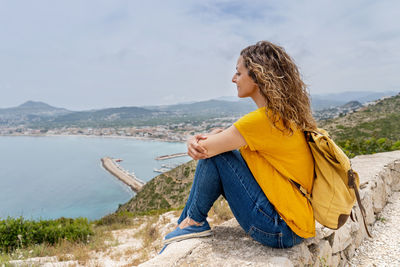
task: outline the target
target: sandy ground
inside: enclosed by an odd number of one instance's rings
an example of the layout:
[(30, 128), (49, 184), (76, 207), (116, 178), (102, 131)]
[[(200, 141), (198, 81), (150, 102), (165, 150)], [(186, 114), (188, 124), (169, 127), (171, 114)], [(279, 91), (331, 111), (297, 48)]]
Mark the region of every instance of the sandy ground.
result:
[(379, 218), (372, 228), (373, 239), (368, 239), (363, 242), (360, 247), (356, 249), (354, 256), (350, 262), (350, 266), (396, 266), (396, 267), (400, 266), (400, 225), (399, 227), (400, 219), (400, 192), (395, 192), (390, 198), (387, 204), (378, 217)]

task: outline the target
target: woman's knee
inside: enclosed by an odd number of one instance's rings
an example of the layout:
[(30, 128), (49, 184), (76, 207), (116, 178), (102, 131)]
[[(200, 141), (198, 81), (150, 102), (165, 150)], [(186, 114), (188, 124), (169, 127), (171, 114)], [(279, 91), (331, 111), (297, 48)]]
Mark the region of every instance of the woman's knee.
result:
[(211, 164), (215, 166), (216, 165), (222, 161), (219, 159), (230, 157), (231, 155), (229, 154), (233, 151), (228, 151), (230, 152), (226, 152), (219, 154), (218, 154), (209, 158), (203, 159), (198, 160), (197, 167), (198, 168), (203, 168)]
[(211, 164), (213, 164), (211, 158), (205, 158), (207, 159), (202, 159), (198, 160), (198, 162), (196, 168), (199, 169), (197, 168), (202, 168), (206, 167)]
[(239, 151), (237, 150), (231, 150), (233, 151), (228, 151), (214, 156), (207, 159), (213, 160), (212, 161), (216, 164), (225, 164), (228, 162), (235, 163), (244, 162), (244, 161)]
[(251, 176), (251, 174), (246, 163), (238, 150), (233, 150), (226, 152), (222, 153), (210, 158), (213, 162), (217, 168), (223, 172), (245, 173)]
[(195, 176), (206, 176), (201, 180), (204, 180), (204, 178), (209, 179), (211, 179), (218, 178), (219, 174), (214, 162), (213, 161), (211, 158), (206, 158), (208, 159), (200, 159), (197, 164)]

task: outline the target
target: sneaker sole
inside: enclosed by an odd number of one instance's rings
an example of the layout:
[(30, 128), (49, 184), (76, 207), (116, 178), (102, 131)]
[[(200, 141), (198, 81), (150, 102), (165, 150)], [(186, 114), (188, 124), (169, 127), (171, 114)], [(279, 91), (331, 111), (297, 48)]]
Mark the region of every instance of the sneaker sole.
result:
[(165, 240), (162, 241), (163, 245), (167, 245), (171, 243), (175, 242), (192, 238), (200, 237), (204, 237), (211, 236), (212, 234), (211, 230), (207, 230), (199, 233), (186, 234), (186, 235), (179, 236)]

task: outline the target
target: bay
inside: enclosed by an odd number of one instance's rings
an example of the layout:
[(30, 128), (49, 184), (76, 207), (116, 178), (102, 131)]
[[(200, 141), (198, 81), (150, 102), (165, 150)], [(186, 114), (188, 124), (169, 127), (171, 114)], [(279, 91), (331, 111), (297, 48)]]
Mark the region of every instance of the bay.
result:
[(154, 168), (160, 168), (162, 164), (175, 165), (190, 161), (189, 156), (160, 161), (154, 160), (157, 156), (187, 151), (184, 143), (177, 143), (141, 140), (130, 138), (91, 137), (73, 136), (45, 136), (41, 137), (23, 136), (0, 136), (0, 218), (4, 220), (7, 216), (16, 217), (22, 216), (27, 219), (53, 219), (61, 217), (66, 217), (70, 218), (83, 217), (93, 220), (115, 211), (119, 205), (129, 201), (134, 195), (130, 188), (115, 178), (102, 167), (100, 159), (107, 156), (124, 160), (119, 164), (130, 172), (134, 170), (136, 176), (144, 181), (148, 181), (158, 174), (153, 171)]

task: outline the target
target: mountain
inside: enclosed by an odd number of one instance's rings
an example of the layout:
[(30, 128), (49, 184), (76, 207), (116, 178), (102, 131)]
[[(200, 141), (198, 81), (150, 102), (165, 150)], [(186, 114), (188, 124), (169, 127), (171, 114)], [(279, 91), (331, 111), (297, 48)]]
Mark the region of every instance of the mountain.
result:
[(83, 111), (71, 113), (56, 117), (46, 122), (47, 125), (51, 125), (53, 127), (67, 126), (100, 127), (108, 127), (116, 125), (126, 125), (133, 124), (139, 120), (144, 120), (158, 117), (168, 115), (168, 112), (164, 112), (146, 109), (147, 108), (133, 107), (122, 107), (118, 108), (110, 108), (98, 110), (88, 111)]
[(375, 138), (385, 137), (393, 139), (400, 139), (400, 93), (398, 95), (380, 100), (378, 100), (360, 109), (356, 112), (348, 114), (345, 116), (320, 122), (320, 126), (327, 129), (333, 137), (342, 139), (345, 138), (358, 138), (362, 137), (366, 138), (371, 137), (377, 137)]
[(162, 106), (154, 106), (150, 108), (161, 111), (165, 111), (172, 112), (178, 115), (186, 114), (189, 115), (230, 115), (245, 114), (257, 108), (255, 104), (249, 99), (235, 101), (231, 101), (217, 100), (214, 99), (210, 100), (192, 103), (188, 104), (181, 104)]
[(240, 100), (241, 99), (236, 96), (222, 96), (215, 99), (216, 100), (229, 101), (236, 102)]
[(20, 114), (39, 115), (43, 115), (52, 116), (56, 115), (69, 113), (74, 112), (63, 108), (59, 108), (51, 106), (43, 102), (35, 101), (28, 101), (18, 106), (10, 108), (0, 109), (0, 115), (13, 114)]
[(205, 120), (219, 117), (230, 116), (239, 116), (248, 113), (256, 108), (255, 104), (249, 101), (232, 102), (213, 100), (199, 102), (173, 105), (159, 106), (135, 107), (130, 107), (112, 108), (90, 111), (85, 111), (75, 112), (43, 120), (35, 125), (29, 127), (42, 127), (51, 128), (67, 126), (86, 127), (110, 127), (139, 126), (148, 126), (161, 125), (171, 123), (199, 123)]
[(363, 104), (383, 97), (394, 96), (399, 92), (397, 91), (370, 92), (366, 91), (349, 91), (347, 92), (336, 93), (320, 94), (311, 94), (312, 108), (314, 111), (333, 107), (343, 105), (351, 101), (357, 101)]
[(29, 101), (15, 108), (4, 109), (0, 110), (0, 125), (24, 125), (31, 128), (57, 128), (66, 126), (69, 127), (110, 127), (139, 126), (151, 126), (172, 123), (192, 123), (197, 124), (209, 119), (230, 116), (240, 116), (256, 109), (256, 106), (251, 100), (247, 99), (234, 102), (230, 101), (212, 100), (190, 103), (185, 103), (173, 105), (138, 107), (123, 107), (84, 111), (70, 111), (63, 109), (53, 107), (45, 103)]
[(12, 124), (16, 125), (18, 124), (35, 123), (52, 118), (63, 115), (68, 114), (74, 112), (63, 108), (59, 108), (51, 106), (43, 102), (33, 101), (28, 101), (16, 107), (0, 109), (0, 125), (8, 124)]
[[(328, 109), (341, 106), (352, 101), (357, 101), (362, 104), (379, 99), (383, 97), (388, 97), (396, 95), (398, 91), (369, 92), (369, 91), (349, 91), (345, 92), (336, 93), (318, 94), (311, 94), (311, 103), (313, 111), (318, 111), (324, 109)], [(247, 100), (245, 99), (241, 99), (235, 96), (222, 96), (215, 99), (218, 100), (236, 102)]]
[[(54, 107), (42, 102), (29, 101), (17, 107), (4, 109), (0, 109), (0, 125), (14, 126), (21, 125), (32, 128), (39, 128), (80, 127), (115, 127), (138, 126), (151, 126), (178, 123), (189, 123), (197, 125), (204, 121), (216, 118), (229, 117), (239, 117), (257, 108), (250, 98), (243, 99), (228, 96), (210, 100), (190, 103), (185, 103), (170, 105), (135, 107), (119, 107), (96, 110), (80, 111), (71, 111), (64, 109)], [(394, 94), (393, 90), (385, 92), (348, 92), (335, 94), (315, 95), (312, 96), (312, 104), (314, 115), (317, 119), (328, 119), (352, 112), (365, 103), (383, 96)]]

